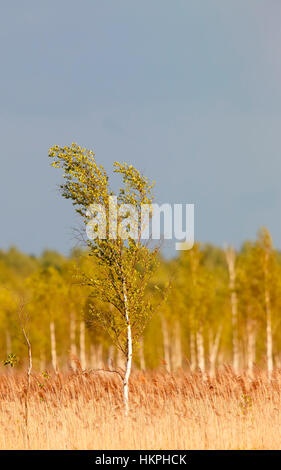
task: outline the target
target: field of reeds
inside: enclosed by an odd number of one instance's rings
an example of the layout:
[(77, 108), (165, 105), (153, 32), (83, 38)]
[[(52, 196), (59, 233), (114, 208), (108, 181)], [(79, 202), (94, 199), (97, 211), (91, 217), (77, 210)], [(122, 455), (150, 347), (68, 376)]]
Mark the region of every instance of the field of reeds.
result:
[(281, 370), (275, 372), (272, 382), (268, 383), (266, 376), (262, 371), (256, 371), (256, 378), (252, 381), (245, 375), (234, 375), (230, 367), (224, 367), (217, 373), (216, 378), (204, 380), (199, 372), (193, 374), (183, 371), (173, 375), (159, 372), (133, 373), (130, 388), (130, 412), (128, 417), (124, 417), (121, 381), (118, 375), (105, 372), (73, 373), (33, 375), (28, 400), (28, 414), (26, 417), (26, 376), (18, 373), (0, 376), (0, 449), (127, 449), (281, 449)]

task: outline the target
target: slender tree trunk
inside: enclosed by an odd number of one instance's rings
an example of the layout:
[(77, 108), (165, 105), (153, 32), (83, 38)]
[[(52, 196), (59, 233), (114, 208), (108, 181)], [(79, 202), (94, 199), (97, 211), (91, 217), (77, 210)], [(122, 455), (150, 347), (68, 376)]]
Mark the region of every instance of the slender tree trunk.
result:
[(256, 333), (255, 322), (248, 318), (247, 323), (247, 371), (251, 379), (252, 378), (254, 377), (253, 370), (254, 365), (255, 361), (256, 351)]
[(76, 322), (75, 315), (72, 311), (70, 317), (70, 364), (72, 368), (72, 369), (76, 370), (77, 366), (75, 360), (77, 357), (76, 335)]
[(215, 376), (215, 371), (216, 361), (218, 353), (220, 341), (222, 330), (222, 325), (220, 325), (216, 334), (215, 339), (210, 346), (209, 356), (210, 366), (210, 376), (213, 377)]
[(125, 415), (127, 416), (129, 412), (129, 403), (128, 399), (129, 387), (129, 380), (131, 371), (132, 361), (132, 340), (130, 320), (129, 316), (127, 294), (125, 281), (123, 281), (123, 293), (124, 299), (125, 315), (127, 326), (127, 348), (126, 369), (124, 378), (123, 383), (124, 399)]
[(273, 365), (273, 350), (272, 329), (272, 325), (271, 302), (269, 288), (268, 273), (269, 253), (267, 249), (265, 254), (264, 271), (264, 286), (265, 284), (264, 293), (265, 306), (266, 318), (266, 347), (267, 365), (268, 379), (270, 380), (272, 379)]
[(273, 365), (273, 352), (272, 331), (272, 325), (271, 314), (270, 303), (269, 294), (266, 290), (266, 347), (267, 363), (268, 379), (270, 380), (272, 379)]
[(197, 363), (196, 358), (196, 351), (195, 336), (193, 331), (190, 331), (190, 368), (192, 372), (196, 370)]
[(176, 320), (174, 327), (174, 335), (173, 352), (172, 356), (173, 362), (172, 360), (173, 366), (173, 370), (177, 370), (182, 368), (182, 356), (181, 337), (180, 324), (178, 320)]
[(139, 343), (139, 350), (140, 368), (143, 371), (147, 370), (146, 369), (145, 359), (144, 352), (144, 342), (143, 337), (141, 337)]
[(56, 341), (55, 328), (55, 324), (53, 320), (50, 323), (50, 331), (51, 349), (51, 355), (52, 365), (55, 372), (56, 373), (58, 373), (57, 360)]
[(85, 323), (82, 319), (80, 322), (80, 361), (82, 369), (85, 370), (87, 366), (86, 361), (86, 354), (85, 335)]
[(232, 317), (233, 337), (233, 368), (235, 373), (238, 373), (239, 369), (239, 345), (238, 332), (237, 313), (236, 308), (232, 307)]
[(204, 342), (202, 328), (201, 324), (196, 334), (197, 344), (197, 348), (198, 364), (203, 376), (204, 379), (205, 377), (205, 353)]
[(237, 295), (235, 289), (236, 276), (235, 271), (235, 253), (234, 248), (230, 247), (225, 251), (229, 274), (229, 282), (230, 298), (232, 317), (232, 334), (233, 356), (233, 371), (237, 374), (239, 370), (239, 348), (238, 325), (237, 299)]
[(164, 355), (164, 360), (166, 369), (170, 374), (171, 370), (170, 351), (169, 336), (166, 319), (165, 318), (163, 314), (161, 318), (162, 328), (163, 341)]

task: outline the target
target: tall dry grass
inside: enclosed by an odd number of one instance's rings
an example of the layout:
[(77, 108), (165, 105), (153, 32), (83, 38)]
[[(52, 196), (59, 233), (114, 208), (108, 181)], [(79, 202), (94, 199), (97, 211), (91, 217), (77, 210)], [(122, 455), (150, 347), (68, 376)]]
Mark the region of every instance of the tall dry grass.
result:
[(24, 402), (25, 376), (20, 374), (0, 376), (0, 449), (106, 449), (281, 449), (281, 371), (276, 371), (272, 383), (268, 383), (264, 372), (258, 370), (255, 380), (251, 380), (245, 375), (235, 376), (230, 368), (224, 367), (213, 380), (203, 381), (201, 375), (183, 372), (173, 375), (158, 372), (150, 373), (133, 373), (130, 388), (131, 412), (128, 418), (124, 417), (122, 399), (122, 389), (119, 377), (109, 373), (64, 374), (47, 378), (40, 376), (33, 376), (30, 394), (28, 427), (26, 431), (24, 416)]

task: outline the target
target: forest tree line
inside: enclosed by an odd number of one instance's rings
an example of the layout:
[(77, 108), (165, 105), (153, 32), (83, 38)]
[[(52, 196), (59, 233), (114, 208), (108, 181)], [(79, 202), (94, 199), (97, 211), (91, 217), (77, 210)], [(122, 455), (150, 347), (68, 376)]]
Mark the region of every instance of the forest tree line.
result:
[[(245, 242), (237, 253), (232, 247), (219, 248), (209, 244), (195, 244), (191, 250), (181, 252), (176, 258), (166, 260), (159, 255), (159, 264), (151, 284), (149, 294), (155, 304), (155, 312), (141, 339), (135, 344), (134, 367), (144, 370), (159, 367), (171, 372), (183, 368), (200, 369), (203, 374), (214, 375), (216, 367), (226, 363), (231, 364), (236, 373), (245, 368), (250, 375), (254, 374), (255, 365), (266, 368), (270, 377), (274, 368), (280, 366), (281, 354), (280, 314), (281, 310), (281, 254), (273, 248), (271, 237), (267, 229), (262, 228), (254, 242)], [(3, 360), (12, 352), (19, 360), (19, 365), (25, 361), (26, 352), (19, 322), (18, 311), (21, 302), (24, 306), (27, 326), (32, 348), (34, 367), (42, 371), (46, 369), (79, 368), (122, 367), (123, 359), (119, 350), (115, 349), (108, 334), (96, 325), (92, 317), (92, 304), (90, 288), (81, 284), (80, 274), (81, 268), (90, 275), (92, 270), (99, 269), (87, 251), (74, 250), (68, 258), (53, 251), (46, 251), (40, 256), (29, 256), (12, 247), (7, 251), (0, 251), (0, 332), (1, 336), (0, 353)], [(96, 299), (95, 309), (111, 309)]]

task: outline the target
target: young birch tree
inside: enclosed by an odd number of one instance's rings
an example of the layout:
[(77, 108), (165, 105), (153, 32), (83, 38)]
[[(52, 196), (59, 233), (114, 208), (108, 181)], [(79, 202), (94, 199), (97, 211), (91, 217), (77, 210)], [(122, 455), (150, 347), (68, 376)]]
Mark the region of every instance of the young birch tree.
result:
[(191, 250), (182, 252), (179, 261), (179, 268), (180, 276), (179, 287), (182, 291), (183, 301), (186, 307), (187, 320), (191, 336), (194, 342), (191, 346), (190, 350), (191, 356), (195, 354), (194, 347), (197, 347), (197, 354), (198, 366), (201, 371), (204, 380), (206, 377), (205, 340), (204, 335), (210, 310), (212, 294), (212, 281), (209, 273), (202, 262), (202, 252), (199, 245), (196, 242)]
[[(123, 180), (123, 186), (116, 197), (109, 187), (108, 177), (103, 167), (97, 165), (92, 151), (82, 148), (75, 143), (69, 147), (63, 147), (55, 146), (50, 149), (49, 155), (53, 160), (52, 165), (64, 171), (64, 182), (61, 187), (63, 197), (70, 199), (87, 227), (91, 227), (91, 237), (88, 241), (90, 253), (98, 264), (98, 269), (91, 277), (84, 273), (82, 277), (84, 284), (92, 288), (92, 317), (99, 324), (103, 326), (117, 345), (125, 355), (126, 363), (125, 371), (122, 376), (125, 413), (129, 410), (128, 394), (134, 344), (142, 334), (144, 328), (152, 313), (152, 306), (146, 295), (146, 289), (157, 259), (157, 249), (149, 250), (148, 245), (141, 242), (141, 234), (142, 224), (140, 218), (142, 204), (152, 205), (152, 189), (153, 185), (132, 166), (126, 164), (114, 163), (114, 172), (120, 174)], [(99, 309), (95, 299), (111, 307)], [(104, 230), (99, 230), (103, 224), (99, 222), (104, 222)]]
[(236, 268), (235, 264), (236, 260), (236, 255), (235, 251), (233, 247), (228, 246), (225, 251), (226, 260), (228, 268), (229, 276), (229, 284), (230, 300), (232, 320), (232, 335), (233, 357), (233, 368), (235, 373), (237, 374), (239, 370), (239, 347), (238, 324), (238, 314), (237, 305), (238, 305), (236, 289)]
[(266, 321), (266, 355), (267, 363), (268, 379), (271, 380), (273, 371), (273, 344), (272, 321), (273, 309), (277, 298), (279, 297), (280, 291), (277, 272), (276, 255), (274, 251), (271, 236), (268, 230), (263, 226), (258, 233), (258, 239), (256, 245), (257, 256), (260, 266), (260, 270), (262, 277), (262, 295)]
[(237, 289), (239, 308), (243, 322), (246, 356), (245, 360), (247, 372), (250, 378), (254, 378), (254, 367), (256, 360), (256, 343), (257, 333), (259, 325), (263, 323), (263, 317), (262, 284), (262, 279), (259, 279), (261, 270), (257, 262), (257, 251), (255, 245), (249, 242), (244, 244), (240, 253), (237, 259)]
[(37, 317), (38, 329), (46, 331), (49, 330), (50, 337), (49, 342), (51, 356), (51, 360), (54, 371), (58, 374), (58, 353), (57, 349), (58, 343), (57, 339), (58, 333), (57, 328), (59, 324), (63, 324), (65, 320), (63, 312), (66, 310), (67, 286), (61, 274), (54, 267), (48, 267), (35, 273), (27, 279), (26, 284), (32, 296), (30, 304), (28, 308), (33, 311), (33, 316), (36, 317), (35, 312), (40, 312), (40, 316)]
[(280, 267), (277, 262), (276, 253), (273, 247), (272, 240), (269, 231), (264, 227), (259, 231), (256, 243), (248, 246), (241, 255), (239, 274), (239, 297), (241, 306), (245, 313), (246, 324), (246, 328), (248, 335), (248, 372), (253, 376), (253, 363), (255, 360), (255, 353), (256, 331), (258, 324), (262, 324), (265, 328), (266, 358), (268, 378), (271, 381), (273, 370), (273, 336), (274, 326), (276, 322), (276, 314), (280, 307)]

